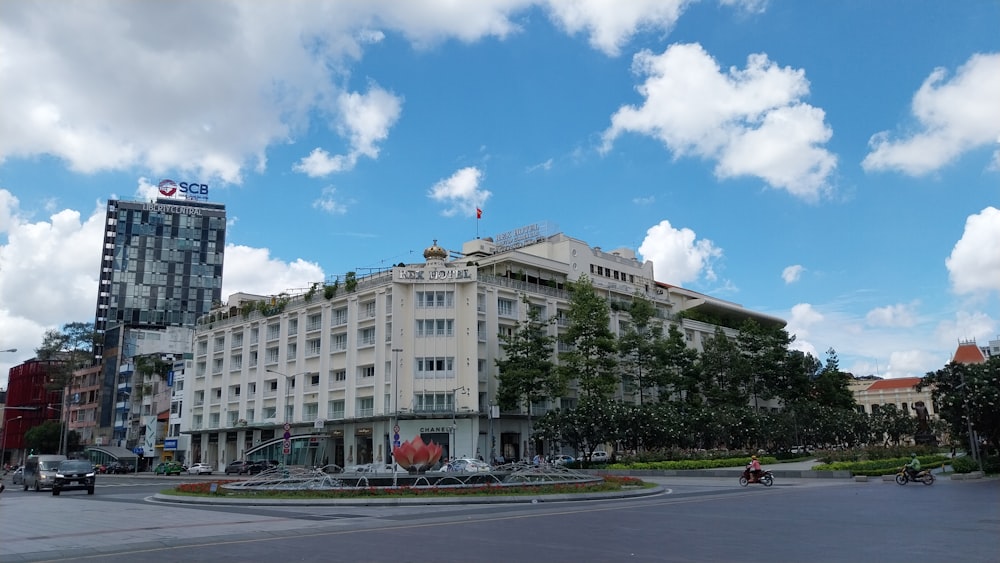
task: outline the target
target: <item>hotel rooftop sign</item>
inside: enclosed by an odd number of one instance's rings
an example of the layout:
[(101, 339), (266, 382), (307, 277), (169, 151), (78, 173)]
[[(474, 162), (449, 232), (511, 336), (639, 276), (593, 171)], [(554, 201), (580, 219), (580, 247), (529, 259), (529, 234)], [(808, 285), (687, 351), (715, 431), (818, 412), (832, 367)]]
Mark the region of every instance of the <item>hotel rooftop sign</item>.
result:
[(529, 245), (544, 239), (549, 235), (548, 230), (548, 225), (544, 223), (536, 223), (498, 234), (494, 237), (495, 251), (498, 253), (516, 249)]

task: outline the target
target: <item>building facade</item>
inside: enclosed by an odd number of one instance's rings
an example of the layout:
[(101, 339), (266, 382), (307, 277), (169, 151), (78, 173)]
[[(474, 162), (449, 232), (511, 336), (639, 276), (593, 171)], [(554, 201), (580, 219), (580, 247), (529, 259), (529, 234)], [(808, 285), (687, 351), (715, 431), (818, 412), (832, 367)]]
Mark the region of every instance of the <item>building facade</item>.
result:
[[(638, 293), (654, 302), (659, 317), (677, 323), (691, 346), (700, 349), (701, 341), (714, 333), (716, 326), (676, 316), (681, 310), (700, 309), (716, 317), (753, 318), (764, 324), (783, 326), (783, 321), (687, 290), (654, 282), (652, 262), (640, 263), (628, 248), (607, 252), (559, 233), (549, 235), (537, 224), (492, 238), (465, 242), (461, 252), (449, 252), (435, 244), (424, 251), (425, 263), (401, 265), (360, 278), (350, 276), (297, 293), (274, 296), (233, 295), (228, 304), (199, 319), (194, 338), (193, 362), (185, 375), (181, 434), (190, 434), (190, 459), (220, 467), (235, 459), (272, 459), (296, 465), (390, 464), (392, 445), (418, 437), (441, 445), (445, 456), (520, 459), (542, 446), (529, 443), (527, 409), (504, 412), (495, 407), (497, 388), (495, 360), (502, 351), (498, 334), (514, 331), (517, 322), (528, 318), (524, 298), (546, 318), (555, 319), (549, 329), (554, 336), (567, 325), (569, 299), (566, 284), (586, 275), (610, 301), (629, 301)], [(572, 407), (578, 398), (573, 390), (567, 396), (530, 407), (536, 417), (555, 407)], [(626, 312), (612, 307), (610, 329), (619, 334), (629, 323)]]
[(146, 437), (156, 433), (157, 454), (162, 451), (172, 391), (159, 381), (134, 382), (134, 356), (158, 354), (181, 361), (191, 348), (190, 330), (179, 339), (174, 327), (193, 327), (200, 316), (208, 313), (221, 299), (227, 213), (223, 204), (183, 199), (159, 198), (151, 202), (108, 200), (94, 327), (97, 334), (94, 363), (101, 368), (96, 382), (89, 371), (78, 372), (70, 393), (87, 401), (87, 406), (78, 408), (80, 416), (93, 417), (93, 429), (86, 432), (83, 445), (140, 448)]
[(0, 437), (3, 462), (17, 465), (22, 464), (28, 452), (26, 448), (25, 435), (30, 429), (49, 421), (60, 421), (63, 404), (62, 393), (57, 389), (52, 389), (50, 374), (61, 362), (57, 360), (40, 360), (33, 358), (10, 368), (3, 416), (2, 433)]
[[(120, 325), (132, 327), (193, 326), (198, 317), (209, 312), (214, 304), (221, 300), (221, 293), (226, 227), (226, 212), (223, 204), (163, 198), (159, 198), (154, 202), (109, 200), (107, 206), (104, 240), (99, 276), (99, 284), (94, 328), (100, 336), (111, 326)], [(101, 358), (103, 349), (97, 349), (96, 357)]]

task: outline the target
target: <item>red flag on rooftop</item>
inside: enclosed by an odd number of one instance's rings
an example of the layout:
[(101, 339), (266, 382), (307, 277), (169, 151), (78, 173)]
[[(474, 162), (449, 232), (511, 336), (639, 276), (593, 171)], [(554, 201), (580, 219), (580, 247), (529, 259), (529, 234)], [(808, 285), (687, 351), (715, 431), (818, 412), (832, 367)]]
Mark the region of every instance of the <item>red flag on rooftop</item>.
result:
[(476, 210), (476, 217), (477, 219), (481, 219), (482, 217), (482, 212), (481, 208), (477, 207)]

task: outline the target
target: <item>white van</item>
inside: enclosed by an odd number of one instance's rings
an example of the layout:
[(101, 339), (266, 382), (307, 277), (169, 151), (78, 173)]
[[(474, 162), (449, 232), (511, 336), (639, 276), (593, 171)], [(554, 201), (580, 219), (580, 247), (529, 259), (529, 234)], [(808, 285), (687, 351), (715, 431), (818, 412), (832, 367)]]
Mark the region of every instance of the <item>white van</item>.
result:
[(46, 488), (51, 489), (53, 484), (56, 473), (59, 463), (67, 459), (67, 457), (62, 455), (33, 455), (28, 457), (24, 466), (22, 479), (23, 483), (23, 487), (25, 491), (32, 487), (36, 492)]

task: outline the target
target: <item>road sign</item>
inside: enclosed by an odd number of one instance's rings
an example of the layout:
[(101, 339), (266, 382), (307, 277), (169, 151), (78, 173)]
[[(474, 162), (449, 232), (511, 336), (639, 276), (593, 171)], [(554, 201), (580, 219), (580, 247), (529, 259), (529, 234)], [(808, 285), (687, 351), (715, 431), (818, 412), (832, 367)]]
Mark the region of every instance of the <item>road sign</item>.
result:
[(142, 456), (144, 452), (143, 448), (141, 447), (137, 447), (133, 448), (132, 452), (138, 456)]
[(291, 440), (289, 439), (284, 439), (282, 443), (282, 455), (286, 455), (290, 454), (291, 450)]
[(399, 440), (395, 440), (393, 443), (393, 447), (395, 448), (399, 448), (401, 446), (401, 442)]
[(285, 422), (283, 426), (283, 428), (286, 432), (290, 430), (290, 423), (286, 422)]
[(400, 427), (397, 423), (397, 425), (394, 425), (393, 430), (394, 433), (398, 434), (400, 431)]

